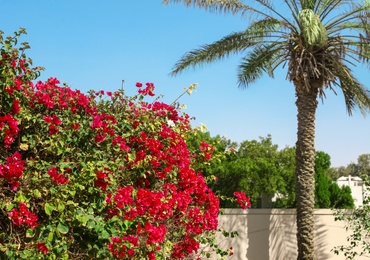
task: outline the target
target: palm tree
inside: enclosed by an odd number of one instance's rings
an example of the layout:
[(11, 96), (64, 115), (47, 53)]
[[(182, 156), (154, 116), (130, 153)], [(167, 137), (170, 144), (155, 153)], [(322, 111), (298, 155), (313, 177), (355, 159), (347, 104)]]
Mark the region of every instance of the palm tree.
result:
[[(314, 259), (314, 206), (315, 116), (319, 98), (324, 100), (326, 91), (330, 90), (336, 92), (339, 88), (343, 93), (346, 107), (350, 116), (356, 107), (365, 115), (370, 109), (370, 93), (354, 76), (351, 69), (358, 63), (369, 65), (370, 55), (370, 0), (359, 1), (341, 0), (287, 0), (281, 1), (253, 0), (253, 7), (245, 1), (237, 0), (163, 0), (163, 4), (176, 3), (182, 3), (188, 6), (193, 6), (216, 12), (230, 13), (250, 18), (248, 26), (244, 31), (233, 33), (211, 44), (207, 44), (199, 48), (186, 53), (175, 65), (171, 74), (175, 75), (190, 67), (219, 60), (229, 55), (242, 53), (244, 56), (238, 68), (238, 77), (239, 87), (245, 88), (256, 81), (265, 73), (272, 77), (276, 68), (287, 65), (287, 77), (293, 84), (295, 88), (298, 126), (296, 148), (296, 183), (297, 205), (297, 233), (298, 259)], [(279, 8), (273, 7), (273, 2), (279, 3)]]

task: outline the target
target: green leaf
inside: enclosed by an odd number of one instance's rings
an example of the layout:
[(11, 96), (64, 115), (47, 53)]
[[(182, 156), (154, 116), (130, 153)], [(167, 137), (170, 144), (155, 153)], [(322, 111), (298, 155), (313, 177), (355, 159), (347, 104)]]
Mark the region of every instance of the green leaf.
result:
[(53, 210), (55, 210), (55, 209), (54, 205), (53, 205), (49, 203), (45, 203), (45, 208), (44, 206), (45, 212), (46, 214), (50, 216), (51, 215)]
[(25, 257), (27, 257), (28, 260), (32, 255), (32, 252), (28, 250), (24, 250), (23, 253)]
[(13, 203), (10, 203), (7, 207), (7, 211), (11, 211), (15, 206)]
[(64, 203), (58, 203), (57, 208), (59, 212), (60, 212), (64, 211), (65, 207)]
[(130, 226), (132, 222), (127, 220), (124, 220), (122, 223), (123, 225), (126, 229)]
[(67, 234), (69, 230), (68, 226), (65, 225), (61, 223), (58, 223), (58, 224), (57, 228), (60, 233), (63, 234)]
[(52, 242), (54, 238), (54, 232), (50, 232), (48, 235), (48, 241)]
[(41, 198), (41, 194), (39, 190), (35, 189), (33, 192), (35, 197), (37, 198)]
[(15, 197), (15, 201), (24, 202), (28, 201), (27, 200), (27, 199), (21, 192), (19, 195)]
[(93, 229), (94, 228), (96, 224), (94, 220), (90, 219), (87, 223), (87, 227), (91, 229)]
[(35, 236), (35, 234), (34, 230), (30, 229), (27, 229), (26, 233), (26, 237), (29, 238), (31, 238)]
[(83, 226), (86, 226), (87, 220), (86, 215), (77, 215), (76, 218), (80, 223), (82, 223)]
[(105, 239), (109, 239), (110, 238), (110, 234), (105, 230), (104, 229), (101, 233), (101, 238)]

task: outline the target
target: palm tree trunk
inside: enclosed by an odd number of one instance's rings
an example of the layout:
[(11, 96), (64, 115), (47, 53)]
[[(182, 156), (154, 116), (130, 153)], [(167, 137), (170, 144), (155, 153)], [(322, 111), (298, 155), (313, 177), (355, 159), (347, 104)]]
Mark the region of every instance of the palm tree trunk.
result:
[(314, 177), (315, 155), (315, 147), (314, 143), (315, 135), (315, 116), (318, 103), (317, 99), (318, 93), (318, 87), (321, 87), (318, 79), (311, 83), (311, 87), (309, 90), (304, 86), (300, 85), (299, 83), (295, 84), (297, 97), (296, 104), (298, 111), (297, 119), (298, 125), (296, 148), (296, 185), (297, 207), (297, 232), (298, 260), (311, 260), (315, 259), (314, 240)]

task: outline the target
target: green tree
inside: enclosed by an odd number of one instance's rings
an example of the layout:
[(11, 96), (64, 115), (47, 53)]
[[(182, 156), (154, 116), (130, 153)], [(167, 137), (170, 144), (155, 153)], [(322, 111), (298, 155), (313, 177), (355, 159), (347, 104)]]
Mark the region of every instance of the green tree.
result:
[(323, 152), (319, 151), (316, 152), (315, 165), (315, 207), (318, 208), (329, 208), (330, 206), (330, 193), (329, 188), (331, 183), (326, 175), (326, 173), (329, 169), (331, 164), (330, 161), (330, 156), (327, 154)]
[(368, 23), (370, 1), (323, 0), (286, 0), (283, 5), (279, 1), (279, 9), (273, 6), (274, 1), (264, 0), (253, 1), (253, 5), (237, 0), (163, 0), (162, 3), (183, 3), (188, 6), (194, 6), (211, 11), (235, 14), (250, 18), (248, 26), (245, 30), (233, 33), (211, 44), (207, 44), (184, 55), (176, 64), (172, 72), (175, 75), (190, 67), (216, 61), (226, 57), (231, 54), (245, 53), (238, 70), (238, 79), (240, 87), (246, 87), (253, 83), (265, 73), (272, 77), (276, 68), (287, 64), (287, 77), (295, 86), (298, 126), (296, 148), (297, 239), (298, 251), (298, 259), (314, 259), (314, 210), (315, 116), (319, 98), (324, 99), (326, 90), (333, 90), (337, 87), (342, 90), (348, 113), (352, 113), (353, 109), (358, 106), (363, 115), (369, 111), (370, 103), (369, 91), (354, 77), (350, 67), (356, 62), (368, 64), (370, 56), (370, 27)]
[(330, 206), (330, 192), (329, 188), (331, 184), (327, 177), (324, 174), (320, 173), (315, 173), (315, 207), (318, 208), (329, 208)]
[[(209, 176), (214, 175), (218, 177), (217, 181), (210, 185), (212, 190), (222, 197), (231, 197), (235, 191), (244, 191), (251, 199), (252, 207), (293, 207), (295, 199), (294, 179), (294, 148), (287, 147), (279, 151), (277, 144), (273, 144), (271, 136), (262, 137), (258, 140), (244, 140), (233, 153), (229, 147), (224, 157), (221, 157), (218, 163), (214, 163), (204, 171)], [(227, 200), (221, 201), (221, 207), (237, 207), (237, 203)], [(271, 199), (277, 194), (279, 199), (275, 203), (271, 204)]]
[(329, 176), (331, 176), (332, 180), (336, 180), (338, 178), (342, 176), (347, 176), (349, 175), (354, 176), (358, 176), (362, 177), (366, 176), (370, 176), (370, 154), (363, 154), (358, 157), (357, 162), (357, 163), (352, 162), (346, 166), (337, 167), (335, 168), (331, 168), (329, 171)]
[(370, 173), (370, 154), (363, 154), (359, 156), (357, 160), (357, 168), (358, 174), (359, 176), (368, 175), (369, 177)]
[(354, 208), (354, 202), (353, 198), (351, 194), (352, 194), (350, 187), (348, 186), (339, 187), (337, 183), (332, 183), (329, 188), (330, 194), (330, 205), (332, 208), (345, 209), (350, 209)]
[(272, 206), (275, 208), (296, 208), (296, 202), (295, 179), (295, 147), (286, 147), (280, 151), (278, 155), (279, 170), (280, 174), (284, 181), (284, 184), (279, 191), (279, 196)]

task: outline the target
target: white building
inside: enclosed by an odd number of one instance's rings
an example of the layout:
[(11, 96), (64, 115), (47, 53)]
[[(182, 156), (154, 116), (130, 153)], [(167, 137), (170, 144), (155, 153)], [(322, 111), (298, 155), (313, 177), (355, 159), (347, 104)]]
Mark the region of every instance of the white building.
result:
[(336, 183), (337, 183), (339, 187), (345, 186), (349, 186), (351, 190), (353, 199), (354, 199), (354, 203), (355, 207), (362, 206), (363, 204), (363, 199), (364, 185), (363, 181), (360, 177), (356, 176), (352, 176), (350, 175), (348, 176), (343, 176), (337, 179)]

